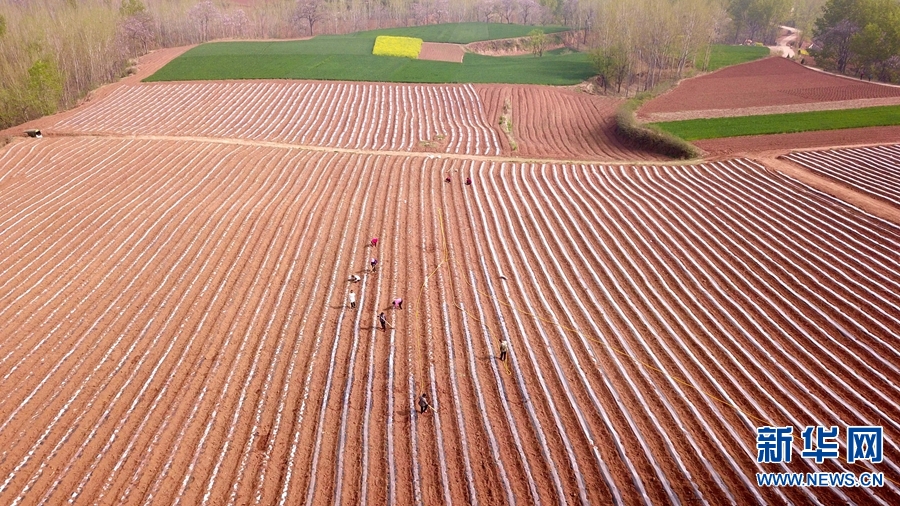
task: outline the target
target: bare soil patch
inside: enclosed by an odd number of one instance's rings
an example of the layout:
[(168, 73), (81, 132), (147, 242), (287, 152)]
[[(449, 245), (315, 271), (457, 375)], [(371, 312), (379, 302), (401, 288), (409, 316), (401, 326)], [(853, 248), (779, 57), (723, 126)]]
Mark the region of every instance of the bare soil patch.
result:
[(445, 43), (423, 42), (421, 50), (418, 59), (423, 60), (444, 61), (449, 62), (462, 63), (465, 52), (464, 47), (458, 44)]
[[(802, 105), (835, 102), (850, 107), (859, 107), (855, 101), (882, 99), (896, 100), (887, 103), (900, 103), (900, 87), (872, 83), (830, 74), (814, 70), (784, 58), (772, 57), (730, 67), (697, 77), (683, 80), (676, 87), (644, 104), (637, 112), (639, 119), (659, 122), (665, 118), (711, 117), (728, 116), (724, 111), (735, 110), (734, 115), (744, 115), (748, 110), (752, 113), (767, 113), (781, 111), (780, 107), (795, 106), (782, 112), (818, 109), (803, 109)], [(671, 115), (687, 112), (693, 113), (679, 117)]]
[(777, 152), (784, 153), (796, 149), (804, 149), (834, 147), (844, 147), (866, 145), (896, 143), (900, 136), (900, 126), (889, 126), (887, 127), (875, 127), (768, 135), (746, 136), (695, 141), (693, 144), (705, 151), (708, 158), (721, 158), (747, 155), (752, 157), (754, 153), (765, 152)]

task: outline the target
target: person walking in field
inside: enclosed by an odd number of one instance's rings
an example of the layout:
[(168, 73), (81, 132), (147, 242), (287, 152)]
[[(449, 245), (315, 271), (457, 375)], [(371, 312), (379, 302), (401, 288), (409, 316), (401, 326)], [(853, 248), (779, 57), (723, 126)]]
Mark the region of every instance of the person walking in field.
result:
[(393, 307), (396, 309), (401, 309), (402, 311), (402, 305), (403, 299), (401, 298), (395, 298), (392, 303)]
[(505, 361), (507, 356), (509, 344), (507, 340), (505, 339), (500, 342), (500, 357), (499, 357), (501, 361)]
[(371, 240), (371, 245), (373, 248), (377, 247), (378, 241), (379, 240), (378, 237), (373, 237)]
[(351, 308), (355, 308), (356, 306), (356, 295), (355, 293), (352, 289), (349, 294), (349, 303)]
[(465, 185), (467, 185), (467, 186), (472, 184), (471, 178), (469, 177), (467, 177), (465, 181)]
[(451, 182), (451, 176), (448, 174), (445, 179), (446, 184)]
[(386, 318), (384, 312), (382, 312), (378, 315), (378, 319), (383, 332), (387, 331), (386, 330)]
[(376, 270), (376, 268), (378, 261), (377, 259), (373, 257), (370, 261), (370, 264), (373, 274)]
[(427, 400), (427, 398), (426, 393), (423, 393), (420, 397), (418, 401), (418, 402), (420, 409), (420, 413), (426, 413), (428, 410), (430, 406)]

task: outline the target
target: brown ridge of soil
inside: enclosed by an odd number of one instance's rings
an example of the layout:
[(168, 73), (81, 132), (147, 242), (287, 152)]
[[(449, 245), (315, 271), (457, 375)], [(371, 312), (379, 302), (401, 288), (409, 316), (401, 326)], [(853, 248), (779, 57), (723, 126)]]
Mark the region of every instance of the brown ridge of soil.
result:
[[(472, 42), (464, 46), (467, 51), (488, 56), (508, 56), (530, 54), (532, 51), (530, 47), (530, 36), (519, 37)], [(572, 43), (576, 35), (572, 30), (565, 32), (558, 32), (546, 34), (547, 38), (547, 43), (545, 47), (545, 51), (549, 51), (562, 48)]]

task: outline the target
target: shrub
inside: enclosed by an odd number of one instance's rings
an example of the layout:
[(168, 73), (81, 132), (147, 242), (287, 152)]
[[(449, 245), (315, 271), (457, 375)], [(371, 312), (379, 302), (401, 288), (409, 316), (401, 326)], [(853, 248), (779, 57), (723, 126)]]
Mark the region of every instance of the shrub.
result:
[(424, 41), (419, 38), (390, 36), (378, 36), (376, 38), (373, 50), (373, 55), (404, 57), (417, 59)]
[(628, 146), (654, 152), (677, 159), (689, 159), (699, 157), (699, 152), (695, 147), (686, 141), (673, 135), (654, 127), (650, 127), (639, 124), (635, 117), (634, 112), (643, 100), (633, 99), (622, 104), (617, 111), (615, 117), (615, 133)]

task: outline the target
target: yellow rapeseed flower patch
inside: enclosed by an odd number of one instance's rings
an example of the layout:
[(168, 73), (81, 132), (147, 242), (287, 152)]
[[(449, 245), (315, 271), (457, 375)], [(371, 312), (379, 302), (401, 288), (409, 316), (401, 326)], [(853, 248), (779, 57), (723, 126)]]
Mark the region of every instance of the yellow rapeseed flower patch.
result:
[(422, 39), (418, 38), (394, 36), (378, 36), (375, 41), (373, 52), (374, 55), (405, 57), (414, 59), (418, 58), (423, 43)]

